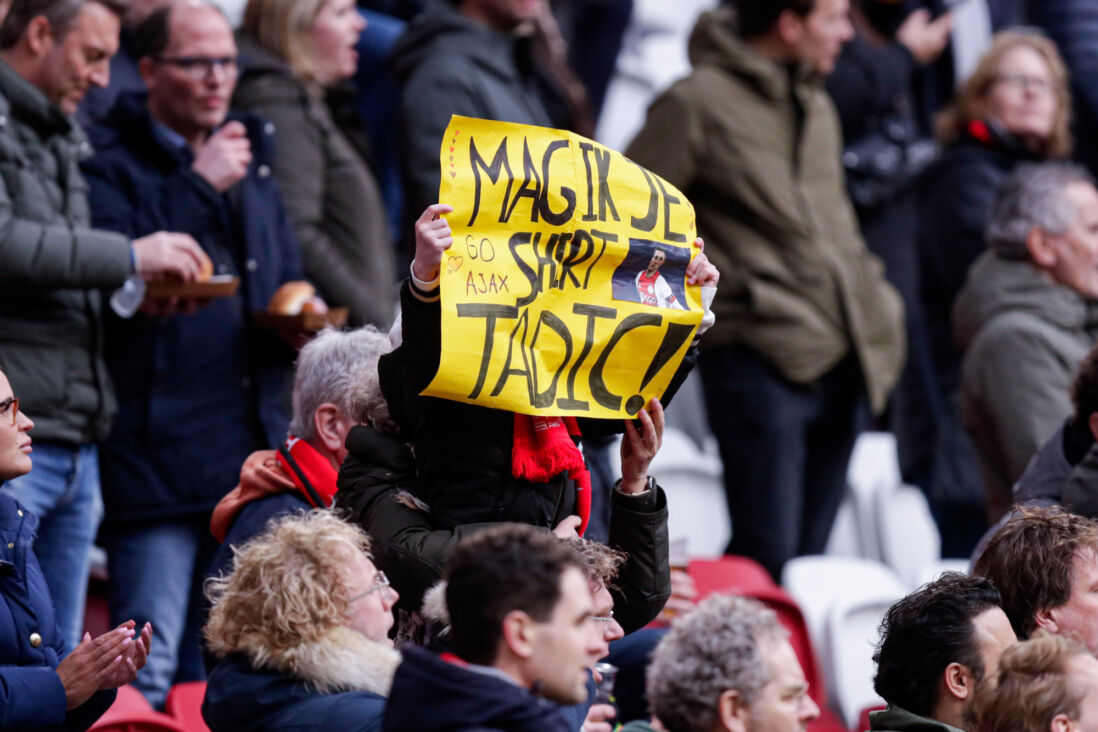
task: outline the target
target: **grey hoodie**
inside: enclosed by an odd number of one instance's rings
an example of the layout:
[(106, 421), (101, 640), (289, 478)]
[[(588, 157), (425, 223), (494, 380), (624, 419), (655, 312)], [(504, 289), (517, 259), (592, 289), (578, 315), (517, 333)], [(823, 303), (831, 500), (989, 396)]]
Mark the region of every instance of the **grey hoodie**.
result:
[(1098, 306), (1069, 288), (1056, 283), (1025, 261), (1002, 259), (989, 251), (975, 261), (953, 310), (955, 337), (964, 354), (962, 365), (962, 402), (964, 423), (982, 457), (985, 484), (992, 502), (1004, 508), (1011, 502), (1011, 488), (1038, 449), (1071, 413), (1070, 387), (1078, 366), (1098, 336)]

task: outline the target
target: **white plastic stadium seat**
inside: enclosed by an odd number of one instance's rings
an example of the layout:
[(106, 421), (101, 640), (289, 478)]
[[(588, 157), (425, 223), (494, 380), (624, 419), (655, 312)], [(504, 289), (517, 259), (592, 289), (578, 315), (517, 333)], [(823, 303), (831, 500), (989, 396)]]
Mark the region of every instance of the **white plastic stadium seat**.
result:
[(895, 439), (892, 434), (884, 432), (865, 432), (858, 436), (847, 470), (848, 498), (851, 502), (855, 523), (857, 543), (863, 556), (869, 559), (883, 559), (875, 511), (875, 498), (878, 494), (891, 492), (902, 484)]
[(872, 680), (876, 670), (872, 658), (878, 638), (878, 630), (881, 620), (891, 605), (901, 597), (903, 593), (884, 593), (874, 597), (850, 598), (839, 602), (831, 609), (826, 622), (826, 645), (822, 656), (825, 674), (830, 684), (834, 704), (847, 726), (852, 728), (857, 724), (862, 711), (869, 707), (883, 706), (884, 702), (873, 689)]
[(922, 586), (937, 579), (945, 572), (958, 572), (962, 574), (970, 574), (969, 560), (965, 559), (942, 559), (930, 563), (920, 571), (917, 586)]
[(663, 444), (653, 461), (649, 471), (664, 489), (667, 496), (669, 516), (669, 537), (673, 538), (688, 537), (690, 555), (697, 557), (716, 557), (722, 554), (731, 534), (724, 493), (720, 457), (699, 450), (696, 443), (684, 432), (668, 427), (663, 435)]
[(875, 516), (884, 561), (893, 568), (909, 588), (920, 586), (924, 568), (941, 559), (941, 538), (922, 491), (912, 486), (902, 486), (892, 491), (878, 492), (874, 499)]
[(833, 608), (843, 602), (886, 596), (900, 597), (906, 594), (906, 587), (891, 569), (879, 562), (860, 558), (817, 555), (795, 558), (786, 564), (782, 576), (782, 586), (793, 598), (802, 610), (813, 643), (823, 656), (826, 652), (826, 621)]

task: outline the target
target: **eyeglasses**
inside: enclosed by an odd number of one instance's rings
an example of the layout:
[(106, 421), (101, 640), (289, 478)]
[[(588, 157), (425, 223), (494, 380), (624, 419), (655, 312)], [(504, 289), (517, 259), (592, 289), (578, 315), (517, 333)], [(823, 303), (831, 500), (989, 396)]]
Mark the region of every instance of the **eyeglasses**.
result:
[(215, 70), (220, 70), (225, 77), (235, 77), (239, 72), (238, 60), (237, 56), (216, 57), (184, 56), (182, 57), (157, 57), (156, 61), (160, 63), (175, 66), (193, 80), (204, 80), (213, 75)]
[(613, 610), (609, 610), (607, 615), (603, 616), (589, 616), (590, 620), (602, 623), (605, 626), (614, 621), (614, 614)]
[(996, 76), (996, 81), (1010, 86), (1019, 91), (1026, 91), (1030, 89), (1043, 94), (1052, 94), (1053, 90), (1053, 84), (1049, 79), (1017, 73), (1001, 73)]
[(11, 415), (11, 422), (12, 426), (15, 426), (19, 409), (19, 401), (18, 397), (10, 397), (0, 401), (0, 414), (2, 414), (10, 409)]
[(383, 571), (378, 571), (375, 580), (374, 585), (369, 589), (348, 599), (348, 604), (361, 598), (382, 590), (391, 587), (391, 583)]

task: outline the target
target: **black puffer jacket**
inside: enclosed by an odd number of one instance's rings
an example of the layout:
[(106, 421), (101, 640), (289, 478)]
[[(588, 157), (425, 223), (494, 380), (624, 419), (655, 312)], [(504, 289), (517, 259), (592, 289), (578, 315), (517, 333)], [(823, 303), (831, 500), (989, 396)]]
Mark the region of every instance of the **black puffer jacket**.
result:
[[(415, 495), (430, 507), (433, 527), (441, 530), (474, 523), (509, 521), (550, 529), (575, 512), (575, 487), (563, 472), (546, 483), (536, 483), (512, 477), (513, 412), (420, 395), (438, 371), (440, 359), (440, 303), (423, 301), (412, 295), (407, 281), (401, 290), (403, 344), (379, 360), (380, 385), (395, 423), (413, 446), (418, 474)], [(580, 419), (580, 428), (585, 437), (621, 433), (625, 428), (620, 420)], [(662, 402), (667, 405), (695, 363), (697, 348), (691, 347), (665, 392)]]
[(543, 732), (572, 732), (568, 720), (557, 705), (537, 696), (514, 682), (497, 675), (473, 670), (435, 655), (423, 649), (411, 647), (404, 650), (404, 658), (395, 675), (386, 710), (383, 731), (388, 732)]
[[(375, 560), (388, 573), (401, 596), (397, 607), (411, 612), (419, 609), (425, 591), (440, 579), (446, 561), (460, 540), (499, 522), (478, 522), (441, 529), (433, 527), (434, 513), (429, 506), (417, 506), (410, 494), (415, 488), (414, 464), (407, 446), (395, 438), (364, 426), (354, 426), (347, 437), (348, 454), (340, 468), (335, 505), (371, 535)], [(635, 497), (613, 491), (608, 545), (628, 554), (612, 590), (616, 618), (627, 633), (643, 627), (658, 614), (671, 594), (668, 558), (667, 500), (661, 488)]]

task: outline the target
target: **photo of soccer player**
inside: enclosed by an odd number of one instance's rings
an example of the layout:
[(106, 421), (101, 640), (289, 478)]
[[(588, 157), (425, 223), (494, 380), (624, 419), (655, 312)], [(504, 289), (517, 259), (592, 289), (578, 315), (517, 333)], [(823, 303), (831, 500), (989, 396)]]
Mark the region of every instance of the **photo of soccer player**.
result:
[(689, 261), (689, 250), (653, 241), (631, 239), (629, 253), (615, 272), (613, 279), (613, 299), (637, 302), (654, 307), (684, 310), (688, 309), (683, 289), (686, 265)]

